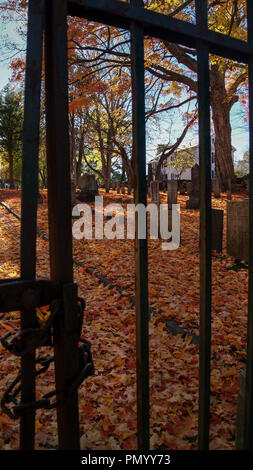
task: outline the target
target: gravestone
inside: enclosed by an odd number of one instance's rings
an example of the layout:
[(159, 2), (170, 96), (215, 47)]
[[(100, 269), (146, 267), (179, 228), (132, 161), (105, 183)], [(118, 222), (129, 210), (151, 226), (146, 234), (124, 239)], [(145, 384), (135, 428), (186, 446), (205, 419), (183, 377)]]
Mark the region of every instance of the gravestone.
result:
[(157, 181), (151, 181), (150, 186), (150, 192), (151, 202), (154, 203), (158, 204), (160, 203), (159, 190), (159, 182)]
[(222, 210), (216, 209), (212, 209), (212, 250), (214, 250), (218, 252), (222, 252), (223, 238), (223, 221), (224, 211)]
[(242, 201), (228, 201), (227, 204), (227, 253), (236, 259), (240, 259), (248, 262), (249, 256), (249, 199), (246, 199)]
[(190, 195), (192, 188), (192, 184), (189, 180), (186, 184), (186, 190), (188, 195)]
[(185, 195), (186, 193), (186, 187), (187, 183), (183, 181), (178, 180), (180, 181), (178, 181), (178, 186), (179, 194), (181, 195)]
[(216, 198), (220, 198), (220, 184), (218, 178), (214, 178), (213, 180), (212, 178), (212, 192), (214, 193), (214, 197)]
[(195, 165), (191, 170), (191, 181), (192, 185), (189, 199), (186, 203), (186, 208), (189, 209), (199, 209), (200, 203), (200, 180), (199, 165), (195, 164)]
[(178, 182), (175, 180), (171, 180), (167, 182), (167, 194), (168, 214), (168, 230), (171, 231), (172, 229), (172, 204), (177, 204), (177, 196)]
[(78, 200), (82, 202), (94, 202), (95, 200), (95, 196), (98, 195), (98, 188), (97, 183), (95, 177), (95, 175), (85, 174), (79, 178), (79, 186), (81, 190), (81, 191), (77, 197)]
[(177, 204), (177, 196), (178, 182), (174, 180), (170, 180), (172, 181), (167, 181), (167, 199), (168, 209), (171, 210), (172, 210), (172, 204)]

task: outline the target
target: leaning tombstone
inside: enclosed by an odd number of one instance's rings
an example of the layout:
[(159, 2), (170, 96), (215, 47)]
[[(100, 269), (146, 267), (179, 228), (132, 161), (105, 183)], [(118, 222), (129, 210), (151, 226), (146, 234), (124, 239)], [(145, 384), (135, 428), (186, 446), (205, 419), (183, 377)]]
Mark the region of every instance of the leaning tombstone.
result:
[(212, 192), (214, 193), (214, 197), (216, 198), (220, 198), (220, 184), (218, 178), (214, 178), (213, 180), (212, 178)]
[(223, 223), (224, 211), (222, 210), (216, 209), (212, 209), (212, 250), (214, 250), (218, 252), (222, 252), (223, 240)]
[(248, 261), (249, 257), (249, 198), (242, 201), (227, 201), (227, 251), (228, 255), (241, 260)]
[(195, 165), (191, 170), (191, 180), (192, 185), (189, 199), (186, 203), (186, 208), (189, 209), (199, 209), (200, 205), (200, 180), (199, 165), (195, 164)]
[(99, 195), (98, 194), (98, 186), (94, 175), (87, 174), (83, 174), (79, 179), (79, 186), (81, 190), (77, 198), (79, 200), (82, 202), (94, 202), (95, 200), (95, 196)]

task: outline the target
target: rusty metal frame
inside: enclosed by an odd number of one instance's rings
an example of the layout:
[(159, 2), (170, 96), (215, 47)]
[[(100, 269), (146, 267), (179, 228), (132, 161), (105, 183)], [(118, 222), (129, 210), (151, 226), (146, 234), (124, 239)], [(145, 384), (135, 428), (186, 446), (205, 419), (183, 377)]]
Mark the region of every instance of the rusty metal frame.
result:
[[(125, 29), (131, 32), (133, 107), (133, 139), (135, 166), (135, 201), (146, 204), (146, 188), (144, 64), (143, 36), (154, 37), (196, 48), (198, 55), (198, 85), (200, 164), (201, 183), (200, 188), (200, 270), (201, 274), (200, 293), (200, 342), (199, 449), (209, 449), (210, 398), (211, 301), (211, 211), (209, 57), (210, 52), (249, 65), (250, 132), (250, 238), (248, 338), (246, 388), (244, 449), (253, 449), (253, 198), (253, 1), (247, 0), (248, 16), (248, 41), (243, 41), (208, 30), (207, 17), (207, 0), (195, 0), (196, 10), (196, 24), (191, 24), (143, 8), (141, 0), (133, 0), (129, 3), (111, 0), (29, 0), (29, 9), (25, 98), (25, 119), (23, 157), (22, 221), (21, 238), (21, 281), (36, 282), (36, 214), (38, 183), (37, 179), (40, 94), (43, 26), (45, 31), (48, 180), (51, 275), (64, 300), (64, 314), (55, 331), (56, 384), (59, 389), (75, 376), (77, 369), (77, 313), (76, 309), (77, 289), (73, 283), (72, 260), (70, 184), (68, 125), (67, 23), (67, 14)], [(148, 283), (148, 256), (146, 240), (136, 240), (136, 294), (137, 396), (138, 446), (141, 450), (149, 448)], [(79, 449), (78, 401), (76, 392), (65, 405), (58, 407), (59, 448), (64, 449)], [(32, 401), (35, 395), (35, 354), (22, 358), (22, 402)], [(21, 418), (21, 449), (31, 449), (34, 445), (34, 424), (35, 412), (31, 411)], [(25, 305), (21, 303), (22, 310), (21, 323), (23, 328), (34, 327), (34, 305)], [(7, 307), (6, 302), (1, 304), (1, 290), (10, 292), (11, 286), (0, 282), (0, 310)], [(15, 284), (15, 280), (11, 287), (15, 293)]]

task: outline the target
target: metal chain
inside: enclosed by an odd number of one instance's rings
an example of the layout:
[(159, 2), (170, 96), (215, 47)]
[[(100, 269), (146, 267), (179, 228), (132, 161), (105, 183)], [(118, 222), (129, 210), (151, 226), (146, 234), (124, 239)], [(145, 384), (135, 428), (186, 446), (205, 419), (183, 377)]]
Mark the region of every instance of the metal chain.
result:
[[(18, 401), (17, 397), (21, 390), (21, 374), (20, 372), (7, 389), (2, 397), (1, 404), (2, 410), (12, 419), (19, 419), (21, 415), (31, 409), (35, 410), (40, 408), (49, 409), (55, 408), (64, 402), (81, 384), (83, 380), (94, 373), (94, 366), (92, 356), (90, 343), (86, 339), (79, 337), (81, 344), (79, 347), (79, 373), (71, 382), (67, 384), (60, 390), (54, 390), (45, 394), (40, 400), (24, 403)], [(51, 328), (56, 317), (61, 311), (61, 300), (56, 300), (50, 304), (51, 315), (45, 324), (43, 328), (34, 330), (27, 330), (19, 332), (15, 334), (8, 334), (1, 338), (2, 345), (11, 352), (18, 356), (24, 355), (40, 346), (48, 345), (48, 341), (51, 336)], [(34, 362), (41, 366), (36, 372), (36, 377), (47, 371), (50, 365), (54, 360), (54, 356), (48, 358), (41, 356)], [(79, 334), (81, 334), (85, 302), (82, 298), (78, 298), (79, 314)], [(51, 402), (51, 398), (58, 395), (62, 395), (62, 399)], [(13, 404), (12, 408), (8, 407), (7, 404)]]

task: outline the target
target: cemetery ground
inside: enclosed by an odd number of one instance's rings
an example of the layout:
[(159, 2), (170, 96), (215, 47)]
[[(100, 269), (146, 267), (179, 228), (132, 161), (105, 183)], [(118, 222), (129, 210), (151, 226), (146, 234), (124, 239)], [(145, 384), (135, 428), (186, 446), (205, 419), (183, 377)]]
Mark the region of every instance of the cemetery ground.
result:
[[(96, 373), (83, 383), (79, 391), (81, 449), (136, 449), (135, 341), (135, 313), (133, 304), (134, 288), (134, 240), (96, 240), (73, 240), (74, 258), (82, 262), (74, 266), (74, 275), (79, 287), (79, 295), (87, 300), (82, 334), (91, 342)], [(181, 211), (181, 247), (174, 251), (162, 251), (161, 240), (149, 240), (149, 284), (150, 322), (150, 397), (151, 449), (197, 449), (198, 389), (199, 282), (199, 210), (186, 210), (187, 196), (179, 196)], [(226, 255), (226, 214), (225, 213), (223, 253), (213, 252), (213, 280), (211, 404), (211, 449), (234, 449), (238, 392), (238, 375), (246, 366), (247, 291), (248, 269), (233, 270), (234, 259)], [(19, 277), (19, 241), (20, 221), (0, 205), (0, 278)], [(40, 410), (36, 414), (36, 449), (53, 449), (57, 447), (56, 411)], [(0, 347), (0, 397), (18, 373), (19, 360)], [(18, 424), (2, 413), (0, 417), (0, 449), (18, 449)], [(49, 244), (39, 235), (37, 241), (37, 278), (49, 278)], [(55, 387), (53, 365), (46, 374), (38, 379), (37, 394), (38, 398)], [(19, 325), (19, 312), (7, 314), (1, 314), (0, 333), (13, 332)], [(0, 190), (0, 199), (19, 214), (21, 202), (19, 191)], [(38, 226), (43, 233), (48, 234), (47, 217), (46, 191), (42, 191), (45, 203), (38, 205)], [(120, 197), (124, 200), (130, 197), (111, 191), (108, 195), (103, 191), (99, 191), (104, 198), (104, 206)], [(221, 198), (212, 200), (213, 207), (226, 211), (226, 195), (221, 193)], [(45, 347), (39, 349), (39, 354), (50, 355), (53, 351)], [(45, 308), (36, 312), (41, 321), (47, 313)], [(246, 194), (233, 194), (233, 200), (247, 198)], [(161, 202), (166, 202), (166, 194), (161, 192)]]

